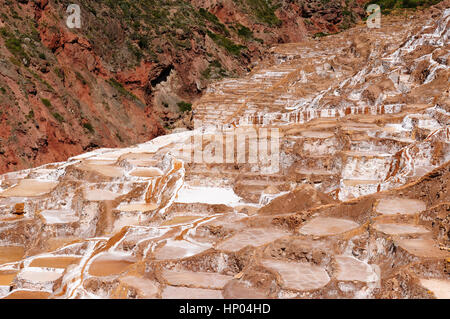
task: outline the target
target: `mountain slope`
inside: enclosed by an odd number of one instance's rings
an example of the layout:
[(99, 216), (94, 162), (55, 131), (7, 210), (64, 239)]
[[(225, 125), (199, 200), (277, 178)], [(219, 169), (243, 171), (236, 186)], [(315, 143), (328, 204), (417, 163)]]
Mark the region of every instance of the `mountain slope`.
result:
[[(99, 147), (113, 147), (130, 145), (148, 140), (175, 126), (190, 126), (190, 104), (199, 97), (210, 82), (225, 77), (242, 75), (266, 55), (269, 47), (274, 43), (299, 41), (309, 34), (334, 32), (347, 27), (364, 15), (361, 2), (349, 1), (274, 1), (252, 0), (200, 1), (122, 0), (116, 1), (24, 0), (18, 1), (6, 0), (0, 10), (0, 150), (0, 173), (66, 159), (70, 156)], [(82, 28), (68, 29), (66, 7), (72, 3), (80, 4)]]

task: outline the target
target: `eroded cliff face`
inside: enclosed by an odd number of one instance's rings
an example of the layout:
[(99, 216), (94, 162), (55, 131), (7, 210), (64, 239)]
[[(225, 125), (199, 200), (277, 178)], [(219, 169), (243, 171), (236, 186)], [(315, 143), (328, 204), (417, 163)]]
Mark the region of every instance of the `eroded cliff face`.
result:
[[(369, 29), (363, 24), (339, 34), (300, 43), (274, 46), (271, 56), (246, 76), (216, 82), (193, 106), (196, 129), (158, 137), (150, 141), (125, 148), (102, 148), (70, 158), (66, 161), (0, 175), (0, 296), (7, 298), (424, 298), (448, 298), (450, 261), (449, 244), (450, 161), (449, 64), (450, 4), (447, 0), (429, 10), (403, 16), (383, 17), (381, 29)], [(219, 144), (228, 151), (221, 153)]]
[[(341, 4), (338, 0), (323, 4), (319, 1), (276, 1), (272, 3), (258, 0), (232, 1), (105, 1), (3, 0), (1, 8), (0, 67), (0, 173), (67, 159), (71, 156), (100, 147), (121, 147), (149, 140), (176, 127), (192, 127), (190, 109), (190, 104), (202, 94), (209, 83), (225, 77), (242, 75), (265, 56), (269, 47), (275, 43), (299, 41), (320, 31), (333, 32), (346, 21), (345, 28), (360, 19), (362, 4), (352, 2)], [(70, 29), (66, 26), (68, 4), (80, 4), (82, 27)]]

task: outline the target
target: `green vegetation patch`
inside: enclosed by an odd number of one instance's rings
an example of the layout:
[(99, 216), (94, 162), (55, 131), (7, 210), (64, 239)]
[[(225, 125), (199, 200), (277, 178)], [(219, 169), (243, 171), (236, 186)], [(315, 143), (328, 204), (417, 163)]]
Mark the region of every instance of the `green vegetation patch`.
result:
[(280, 26), (282, 22), (275, 14), (276, 9), (281, 5), (279, 4), (273, 6), (271, 0), (234, 0), (237, 2), (242, 4), (248, 8), (249, 14), (254, 15), (255, 19), (260, 22), (266, 24), (270, 26)]
[(29, 70), (29, 71), (35, 79), (39, 81), (42, 84), (46, 86), (49, 91), (54, 92), (56, 91), (53, 88), (47, 81), (43, 79), (37, 74), (31, 70)]
[(223, 68), (221, 64), (218, 60), (213, 60), (208, 66), (202, 73), (202, 76), (206, 79), (220, 79), (224, 77), (229, 76), (228, 75), (227, 71)]
[(30, 110), (28, 114), (25, 116), (27, 120), (32, 120), (30, 119), (34, 118), (34, 111), (32, 110)]
[(369, 4), (379, 4), (383, 13), (388, 13), (393, 10), (396, 9), (404, 9), (406, 8), (411, 9), (421, 7), (428, 7), (432, 5), (434, 5), (442, 1), (443, 0), (374, 0), (366, 4), (366, 9)]
[(199, 11), (200, 15), (205, 19), (214, 25), (216, 28), (217, 29), (223, 33), (228, 36), (230, 35), (228, 30), (224, 24), (222, 24), (216, 16), (203, 8), (200, 8)]
[(319, 33), (316, 33), (312, 36), (315, 38), (319, 38), (324, 37), (330, 34), (322, 32), (317, 32)]
[[(54, 108), (50, 100), (45, 98), (41, 98), (41, 101), (43, 104), (45, 106), (50, 110), (53, 117), (60, 123), (65, 122), (65, 120), (63, 116), (54, 110)], [(30, 119), (34, 117), (34, 112), (31, 110), (29, 114), (26, 116), (29, 120)]]
[(191, 111), (192, 109), (192, 105), (191, 103), (187, 103), (187, 102), (182, 101), (178, 103), (177, 104), (181, 112)]
[(20, 60), (20, 59), (24, 58), (28, 59), (28, 56), (22, 46), (22, 41), (18, 38), (16, 37), (10, 32), (5, 28), (1, 28), (0, 30), (0, 34), (1, 34), (5, 41), (5, 45), (8, 50), (13, 55)]
[(65, 120), (63, 116), (57, 112), (52, 112), (53, 117), (60, 123), (64, 122)]
[(236, 44), (231, 40), (219, 34), (216, 34), (209, 31), (207, 31), (208, 36), (218, 45), (224, 48), (230, 53), (236, 56), (240, 55), (241, 54), (241, 50), (247, 48), (244, 46)]
[(44, 105), (45, 106), (48, 108), (52, 108), (52, 104), (51, 104), (50, 100), (49, 100), (45, 98), (41, 98), (41, 101)]
[(88, 83), (85, 79), (80, 72), (76, 71), (75, 74), (77, 79), (84, 85), (86, 85)]
[(84, 122), (83, 127), (86, 129), (92, 134), (94, 133), (94, 129), (91, 123), (87, 122), (89, 123), (85, 123)]
[(112, 78), (107, 81), (112, 87), (113, 87), (122, 95), (130, 98), (137, 101), (140, 101), (137, 96), (130, 92), (119, 82), (113, 78)]
[(238, 35), (246, 39), (252, 39), (253, 37), (253, 32), (248, 28), (242, 25), (238, 24), (237, 27), (238, 27), (237, 30)]

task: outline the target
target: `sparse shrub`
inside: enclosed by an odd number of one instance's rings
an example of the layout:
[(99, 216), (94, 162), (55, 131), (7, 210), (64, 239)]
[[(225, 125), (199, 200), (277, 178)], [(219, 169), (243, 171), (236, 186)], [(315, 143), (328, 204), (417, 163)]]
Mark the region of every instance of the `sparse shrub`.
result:
[(314, 38), (318, 38), (323, 37), (329, 35), (329, 34), (322, 32), (317, 32), (319, 33), (315, 33), (313, 36)]
[(403, 7), (408, 8), (415, 8), (422, 4), (423, 2), (424, 1), (412, 0), (402, 0), (402, 3)]
[(31, 110), (30, 111), (25, 117), (29, 120), (33, 118), (34, 118), (34, 112), (35, 111)]
[(57, 67), (55, 67), (54, 72), (55, 70), (55, 74), (60, 78), (63, 79), (64, 77), (64, 71), (61, 69)]
[(3, 28), (0, 28), (0, 33), (2, 36), (2, 37), (6, 38), (10, 36), (10, 34), (6, 28), (5, 27), (1, 27)]
[(4, 28), (0, 28), (0, 32), (1, 36), (5, 39), (5, 46), (12, 55), (20, 60), (24, 58), (28, 59), (28, 57), (22, 46), (22, 43), (20, 39), (15, 37), (7, 28), (3, 27)]
[(218, 60), (213, 60), (209, 65), (202, 73), (202, 76), (206, 79), (219, 79), (224, 77), (227, 76), (227, 71), (223, 68), (221, 64)]
[(181, 112), (191, 111), (192, 109), (192, 105), (191, 103), (187, 103), (187, 102), (182, 101), (178, 103), (177, 104), (177, 105), (179, 108)]
[(147, 49), (148, 47), (148, 39), (144, 37), (141, 37), (138, 41), (138, 46), (142, 49)]
[(49, 102), (51, 101), (45, 98), (41, 98), (42, 103), (48, 108), (51, 108), (52, 106), (51, 102)]
[(45, 80), (43, 79), (37, 74), (31, 70), (29, 70), (33, 77), (39, 81), (41, 83), (46, 86), (49, 91), (54, 92), (55, 92), (55, 91), (51, 85)]
[(246, 4), (248, 5), (251, 10), (251, 13), (254, 14), (257, 19), (258, 20), (271, 26), (280, 26), (282, 22), (277, 17), (275, 14), (275, 10), (277, 9), (279, 5), (272, 6), (270, 0), (245, 0)]
[(200, 8), (199, 11), (200, 15), (207, 20), (213, 24), (219, 31), (223, 33), (227, 36), (229, 36), (229, 32), (225, 25), (221, 23), (217, 17), (213, 14), (203, 8)]
[(224, 48), (230, 53), (236, 56), (240, 54), (242, 49), (247, 48), (244, 46), (235, 44), (234, 42), (227, 38), (219, 34), (216, 34), (209, 31), (207, 31), (208, 36), (212, 39), (215, 43)]
[(383, 13), (388, 13), (392, 10), (395, 9), (408, 8), (427, 7), (438, 3), (442, 1), (443, 0), (386, 0), (374, 0), (367, 3), (366, 7), (370, 4), (379, 4)]
[(242, 25), (239, 25), (238, 28), (238, 35), (246, 39), (250, 39), (253, 38), (253, 35), (252, 31), (248, 28)]
[(61, 123), (65, 121), (64, 117), (60, 114), (57, 112), (53, 112), (52, 114), (55, 119), (59, 122)]
[(21, 62), (16, 58), (14, 57), (10, 57), (10, 62), (19, 67), (21, 66)]
[(128, 48), (131, 53), (135, 56), (138, 62), (140, 62), (144, 55), (143, 54), (140, 49), (131, 43), (128, 43)]
[(5, 44), (6, 48), (15, 56), (17, 57), (26, 58), (27, 56), (24, 50), (21, 45), (21, 41), (18, 39), (14, 37), (9, 37), (11, 38), (6, 39)]
[(87, 82), (81, 74), (81, 72), (80, 74), (77, 70), (75, 73), (77, 79), (84, 85), (88, 84), (87, 83)]
[(39, 32), (31, 22), (30, 25), (31, 30), (30, 37), (30, 38), (37, 42), (40, 42), (40, 34)]
[(139, 101), (139, 99), (132, 93), (123, 87), (123, 85), (113, 78), (112, 78), (108, 80), (108, 83), (116, 89), (121, 95), (130, 97), (131, 98), (137, 101)]
[(89, 132), (93, 134), (94, 133), (94, 129), (92, 125), (92, 123), (91, 125), (88, 121), (88, 123), (85, 123), (84, 122), (83, 127), (89, 131)]

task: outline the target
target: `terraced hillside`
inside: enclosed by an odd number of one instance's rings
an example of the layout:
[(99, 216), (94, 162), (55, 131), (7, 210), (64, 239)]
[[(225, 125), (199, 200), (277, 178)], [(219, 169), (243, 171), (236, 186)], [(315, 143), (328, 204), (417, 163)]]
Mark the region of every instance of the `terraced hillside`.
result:
[[(363, 24), (338, 34), (274, 47), (271, 56), (245, 77), (220, 81), (208, 87), (208, 92), (193, 105), (195, 130), (178, 132), (125, 148), (101, 149), (70, 158), (66, 161), (1, 175), (0, 183), (0, 296), (7, 298), (213, 298), (449, 298), (450, 286), (450, 182), (450, 115), (449, 68), (450, 2), (446, 0), (429, 10), (406, 16), (383, 16), (381, 29), (369, 29)], [(216, 145), (223, 145), (234, 153), (223, 152)]]

